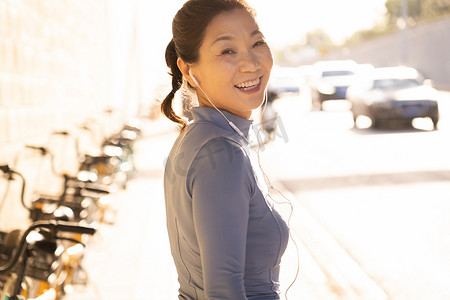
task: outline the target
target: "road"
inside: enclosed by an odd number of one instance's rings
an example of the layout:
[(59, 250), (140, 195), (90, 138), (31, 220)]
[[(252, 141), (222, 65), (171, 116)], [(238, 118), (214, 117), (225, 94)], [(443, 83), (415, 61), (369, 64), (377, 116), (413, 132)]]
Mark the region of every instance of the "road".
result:
[(450, 138), (450, 93), (442, 92), (439, 100), (441, 119), (437, 130), (433, 130), (429, 120), (415, 120), (414, 127), (389, 129), (354, 128), (352, 118), (345, 101), (327, 102), (324, 111), (310, 111), (308, 94), (286, 97), (276, 101), (275, 106), (280, 114), (277, 133), (272, 141), (262, 147), (260, 153), (265, 168), (291, 196), (295, 208), (291, 227), (301, 246), (301, 254), (311, 256), (319, 265), (337, 299), (383, 299), (404, 300), (427, 299), (450, 299)]

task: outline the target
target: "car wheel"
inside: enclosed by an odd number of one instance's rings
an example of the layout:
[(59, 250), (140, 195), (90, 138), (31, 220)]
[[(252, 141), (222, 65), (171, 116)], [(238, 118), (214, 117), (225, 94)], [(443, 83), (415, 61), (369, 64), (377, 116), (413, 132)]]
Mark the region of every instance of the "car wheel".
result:
[(352, 110), (352, 116), (354, 125), (356, 126), (357, 122), (358, 115), (354, 112)]
[(323, 111), (323, 102), (320, 102), (319, 105), (319, 110), (322, 111)]
[(437, 130), (438, 119), (436, 118), (432, 118), (432, 121), (434, 130)]
[(372, 128), (376, 128), (378, 129), (382, 127), (382, 122), (381, 120), (376, 118), (372, 118)]
[(353, 121), (356, 122), (356, 121), (358, 117), (357, 111), (356, 113), (353, 109), (352, 109), (351, 108), (352, 118), (353, 116)]

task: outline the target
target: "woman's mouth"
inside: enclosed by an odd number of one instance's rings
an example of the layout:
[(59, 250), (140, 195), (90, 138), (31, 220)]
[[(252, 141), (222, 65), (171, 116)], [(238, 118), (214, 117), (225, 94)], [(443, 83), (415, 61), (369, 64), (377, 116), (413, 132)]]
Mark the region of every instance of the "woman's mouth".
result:
[(248, 93), (252, 93), (258, 91), (259, 91), (261, 84), (261, 78), (263, 77), (256, 78), (258, 79), (248, 81), (235, 85), (235, 87), (244, 92)]

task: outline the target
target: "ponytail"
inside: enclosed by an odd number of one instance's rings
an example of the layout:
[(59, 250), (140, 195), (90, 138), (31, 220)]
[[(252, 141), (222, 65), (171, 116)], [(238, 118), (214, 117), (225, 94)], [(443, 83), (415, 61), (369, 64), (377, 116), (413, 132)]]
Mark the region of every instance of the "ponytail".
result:
[(172, 76), (172, 89), (168, 95), (165, 98), (161, 104), (161, 111), (167, 118), (176, 123), (180, 124), (182, 130), (186, 125), (186, 121), (175, 113), (172, 106), (175, 94), (180, 88), (182, 84), (182, 74), (177, 64), (178, 57), (175, 46), (173, 38), (168, 45), (166, 49), (165, 57), (167, 66), (171, 69), (170, 75)]

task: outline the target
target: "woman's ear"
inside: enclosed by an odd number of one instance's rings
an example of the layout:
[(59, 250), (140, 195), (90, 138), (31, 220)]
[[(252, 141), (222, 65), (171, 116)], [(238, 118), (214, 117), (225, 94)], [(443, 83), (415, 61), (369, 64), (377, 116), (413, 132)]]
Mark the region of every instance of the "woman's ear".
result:
[(197, 85), (195, 81), (192, 78), (189, 71), (191, 70), (191, 65), (188, 64), (180, 58), (178, 58), (177, 61), (178, 68), (179, 68), (181, 72), (188, 82), (192, 87), (197, 87)]

